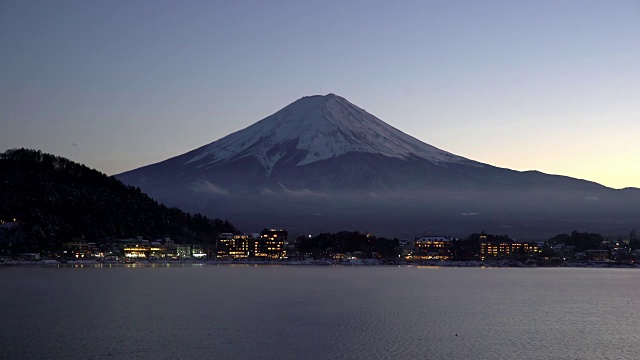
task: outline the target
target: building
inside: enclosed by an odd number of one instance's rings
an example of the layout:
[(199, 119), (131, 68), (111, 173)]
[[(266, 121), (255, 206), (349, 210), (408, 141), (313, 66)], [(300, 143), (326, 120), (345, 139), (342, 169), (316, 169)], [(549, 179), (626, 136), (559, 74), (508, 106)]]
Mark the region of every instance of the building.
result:
[(198, 259), (202, 259), (206, 258), (207, 254), (203, 246), (201, 245), (192, 245), (191, 248), (191, 256), (194, 258)]
[(39, 260), (40, 258), (40, 254), (38, 253), (25, 253), (21, 254), (21, 259), (24, 260)]
[(83, 259), (88, 258), (94, 253), (98, 254), (99, 250), (95, 243), (90, 243), (81, 239), (77, 239), (72, 241), (64, 243), (63, 244), (64, 251), (62, 252), (68, 257), (78, 259)]
[(275, 259), (286, 258), (286, 248), (288, 233), (286, 230), (264, 229), (258, 238), (254, 240), (253, 249), (251, 249), (250, 254), (256, 257), (262, 257)]
[(229, 258), (229, 250), (234, 234), (232, 233), (219, 233), (216, 245), (216, 257), (224, 259), (225, 258)]
[(490, 259), (497, 259), (518, 256), (524, 256), (526, 257), (536, 255), (538, 252), (538, 247), (537, 243), (520, 242), (505, 240), (488, 240), (486, 236), (480, 236), (480, 256), (481, 260)]
[(592, 261), (608, 261), (609, 259), (609, 251), (607, 250), (588, 250), (586, 251), (588, 259)]
[(150, 253), (150, 246), (143, 244), (126, 244), (123, 249), (124, 255), (127, 258), (148, 258)]
[(191, 258), (192, 254), (191, 249), (192, 251), (191, 245), (189, 244), (177, 244), (176, 247), (176, 254), (178, 258), (183, 259), (187, 258)]
[(451, 258), (452, 254), (452, 239), (442, 236), (423, 236), (414, 240), (414, 250), (411, 258), (423, 260), (446, 260)]
[(160, 259), (165, 258), (167, 253), (167, 249), (161, 244), (157, 242), (151, 242), (149, 252), (149, 257), (152, 258)]
[(224, 258), (237, 259), (250, 257), (250, 246), (254, 239), (253, 234), (238, 234), (224, 233), (219, 236), (217, 258)]

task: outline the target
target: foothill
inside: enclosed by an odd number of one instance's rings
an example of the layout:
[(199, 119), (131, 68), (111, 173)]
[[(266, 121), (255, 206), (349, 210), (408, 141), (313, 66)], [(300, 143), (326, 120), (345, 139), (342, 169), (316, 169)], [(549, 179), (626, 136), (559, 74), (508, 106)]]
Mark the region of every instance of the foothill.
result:
[[(32, 150), (9, 150), (0, 156), (0, 210), (0, 264), (58, 264), (62, 263), (125, 264), (140, 264), (181, 262), (299, 264), (340, 264), (344, 265), (375, 264), (408, 264), (450, 266), (634, 266), (640, 259), (640, 243), (634, 230), (623, 236), (604, 236), (598, 233), (574, 231), (535, 241), (512, 238), (508, 235), (479, 232), (468, 235), (419, 234), (409, 237), (381, 237), (374, 233), (353, 231), (325, 232), (313, 234), (270, 228), (255, 232), (242, 232), (228, 221), (185, 212), (175, 207), (168, 207), (152, 199), (138, 188), (66, 159)], [(450, 232), (459, 234), (464, 232), (454, 227)]]

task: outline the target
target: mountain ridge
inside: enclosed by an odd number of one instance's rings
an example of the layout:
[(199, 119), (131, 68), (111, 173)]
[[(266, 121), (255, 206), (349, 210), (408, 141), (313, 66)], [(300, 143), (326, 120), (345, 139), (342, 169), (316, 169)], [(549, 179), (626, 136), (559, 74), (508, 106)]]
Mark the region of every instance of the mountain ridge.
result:
[[(358, 230), (377, 229), (386, 235), (405, 224), (407, 228), (418, 229), (427, 221), (432, 229), (458, 227), (470, 232), (482, 230), (495, 231), (503, 226), (524, 232), (569, 222), (574, 230), (592, 226), (622, 227), (640, 217), (640, 194), (608, 188), (598, 183), (559, 175), (549, 175), (535, 170), (522, 172), (481, 163), (436, 148), (404, 133), (335, 94), (302, 97), (250, 126), (196, 149), (155, 164), (114, 175), (126, 183), (140, 187), (161, 201), (199, 211), (214, 212), (235, 220), (241, 227), (262, 227), (268, 221), (292, 228), (344, 230), (337, 225), (346, 221)], [(611, 219), (613, 212), (622, 214), (616, 219)], [(552, 232), (568, 231), (563, 228), (554, 228)]]

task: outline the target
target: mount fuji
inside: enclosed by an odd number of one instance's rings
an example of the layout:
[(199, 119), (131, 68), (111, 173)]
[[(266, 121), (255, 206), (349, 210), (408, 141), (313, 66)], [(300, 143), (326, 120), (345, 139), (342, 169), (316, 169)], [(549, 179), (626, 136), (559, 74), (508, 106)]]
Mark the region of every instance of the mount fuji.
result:
[(197, 149), (161, 162), (116, 175), (122, 182), (139, 187), (157, 200), (164, 203), (228, 218), (243, 229), (254, 229), (271, 226), (286, 227), (293, 233), (346, 230), (370, 231), (389, 236), (411, 236), (431, 232), (461, 235), (483, 230), (533, 238), (541, 238), (576, 229), (623, 235), (640, 221), (640, 189), (614, 190), (592, 182), (532, 171), (520, 172), (484, 164), (438, 149), (400, 131), (339, 96), (329, 95), (304, 97), (250, 126)]

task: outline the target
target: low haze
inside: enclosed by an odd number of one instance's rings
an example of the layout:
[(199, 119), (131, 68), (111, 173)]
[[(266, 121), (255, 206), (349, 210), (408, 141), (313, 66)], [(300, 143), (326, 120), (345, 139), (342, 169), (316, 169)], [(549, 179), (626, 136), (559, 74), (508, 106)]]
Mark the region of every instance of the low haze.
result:
[(497, 166), (521, 170), (533, 169), (595, 181), (614, 188), (640, 187), (640, 2), (636, 1), (481, 1), (323, 2), (251, 1), (142, 1), (133, 3), (125, 1), (0, 1), (0, 151), (16, 147), (34, 148), (72, 159), (111, 175), (173, 157), (246, 127), (305, 95), (336, 93), (397, 128), (425, 142), (458, 155)]

